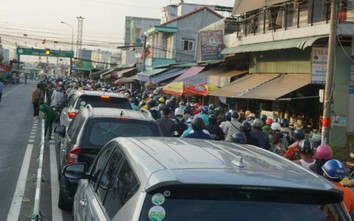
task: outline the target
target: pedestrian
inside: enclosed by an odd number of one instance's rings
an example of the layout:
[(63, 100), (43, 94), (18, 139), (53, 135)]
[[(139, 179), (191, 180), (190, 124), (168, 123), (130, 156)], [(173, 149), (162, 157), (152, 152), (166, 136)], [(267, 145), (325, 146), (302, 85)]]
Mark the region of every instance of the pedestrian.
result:
[(52, 128), (52, 126), (57, 116), (56, 115), (56, 111), (51, 107), (46, 104), (41, 104), (39, 108), (39, 110), (43, 112), (44, 113), (45, 125), (44, 123), (45, 134), (45, 138), (46, 136), (48, 140), (51, 140)]
[(4, 87), (4, 83), (3, 85), (2, 80), (0, 80), (0, 102), (1, 104), (2, 95)]
[(38, 119), (39, 113), (39, 105), (41, 101), (42, 103), (43, 97), (43, 93), (41, 89), (40, 90), (41, 85), (39, 84), (38, 83), (36, 87), (32, 92), (32, 97), (33, 111), (33, 115), (34, 119)]

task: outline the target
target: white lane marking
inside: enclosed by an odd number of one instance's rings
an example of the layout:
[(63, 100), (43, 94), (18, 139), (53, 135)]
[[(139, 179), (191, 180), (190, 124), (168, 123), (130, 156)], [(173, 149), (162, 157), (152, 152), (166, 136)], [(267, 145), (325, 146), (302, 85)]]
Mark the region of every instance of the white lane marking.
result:
[(49, 145), (50, 157), (50, 164), (51, 182), (51, 186), (52, 206), (52, 220), (55, 221), (62, 221), (63, 219), (61, 210), (58, 208), (57, 203), (59, 199), (59, 185), (58, 178), (57, 161), (56, 156), (55, 145), (51, 145), (53, 144)]
[(7, 221), (17, 221), (19, 216), (21, 207), (26, 184), (29, 167), (31, 157), (33, 148), (33, 144), (28, 144), (26, 150), (24, 157), (24, 158), (19, 176), (16, 187), (16, 189), (11, 205), (9, 212), (7, 216)]
[(20, 85), (16, 87), (2, 95), (2, 97), (4, 97), (8, 95), (14, 91), (14, 90), (18, 89), (18, 88), (23, 86), (24, 85)]

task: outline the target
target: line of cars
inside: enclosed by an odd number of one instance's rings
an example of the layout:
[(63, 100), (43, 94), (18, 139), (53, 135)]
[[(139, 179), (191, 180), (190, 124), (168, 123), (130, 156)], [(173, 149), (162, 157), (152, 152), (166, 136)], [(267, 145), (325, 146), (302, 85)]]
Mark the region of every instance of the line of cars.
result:
[(235, 144), (228, 142), (211, 141), (194, 139), (168, 138), (161, 137), (161, 132), (153, 119), (145, 113), (119, 108), (100, 108), (89, 105), (81, 110), (67, 128), (63, 125), (56, 127), (55, 131), (62, 137), (62, 152), (60, 162), (62, 173), (60, 177), (60, 191), (59, 208), (68, 209), (73, 205), (73, 216), (75, 221), (92, 220), (129, 220), (140, 221), (191, 220), (195, 221), (228, 220), (326, 220), (334, 221), (351, 220), (342, 202), (343, 198), (342, 192), (317, 175), (302, 168), (283, 158), (268, 151), (248, 145)]

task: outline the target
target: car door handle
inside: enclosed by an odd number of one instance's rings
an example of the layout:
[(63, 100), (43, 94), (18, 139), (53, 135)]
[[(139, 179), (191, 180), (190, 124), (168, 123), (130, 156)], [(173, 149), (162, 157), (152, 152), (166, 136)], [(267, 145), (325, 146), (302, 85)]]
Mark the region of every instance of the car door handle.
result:
[(80, 206), (85, 207), (87, 205), (87, 201), (86, 200), (82, 200), (82, 199), (78, 202), (80, 202)]

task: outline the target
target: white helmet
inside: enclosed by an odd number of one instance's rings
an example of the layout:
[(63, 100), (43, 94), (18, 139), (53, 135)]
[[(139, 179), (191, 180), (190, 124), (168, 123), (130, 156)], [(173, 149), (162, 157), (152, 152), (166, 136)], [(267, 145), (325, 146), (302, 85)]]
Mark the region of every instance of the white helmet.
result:
[(275, 122), (271, 124), (271, 130), (281, 130), (281, 125), (277, 122)]
[(176, 108), (175, 111), (175, 116), (183, 116), (184, 114), (184, 110), (181, 108)]

